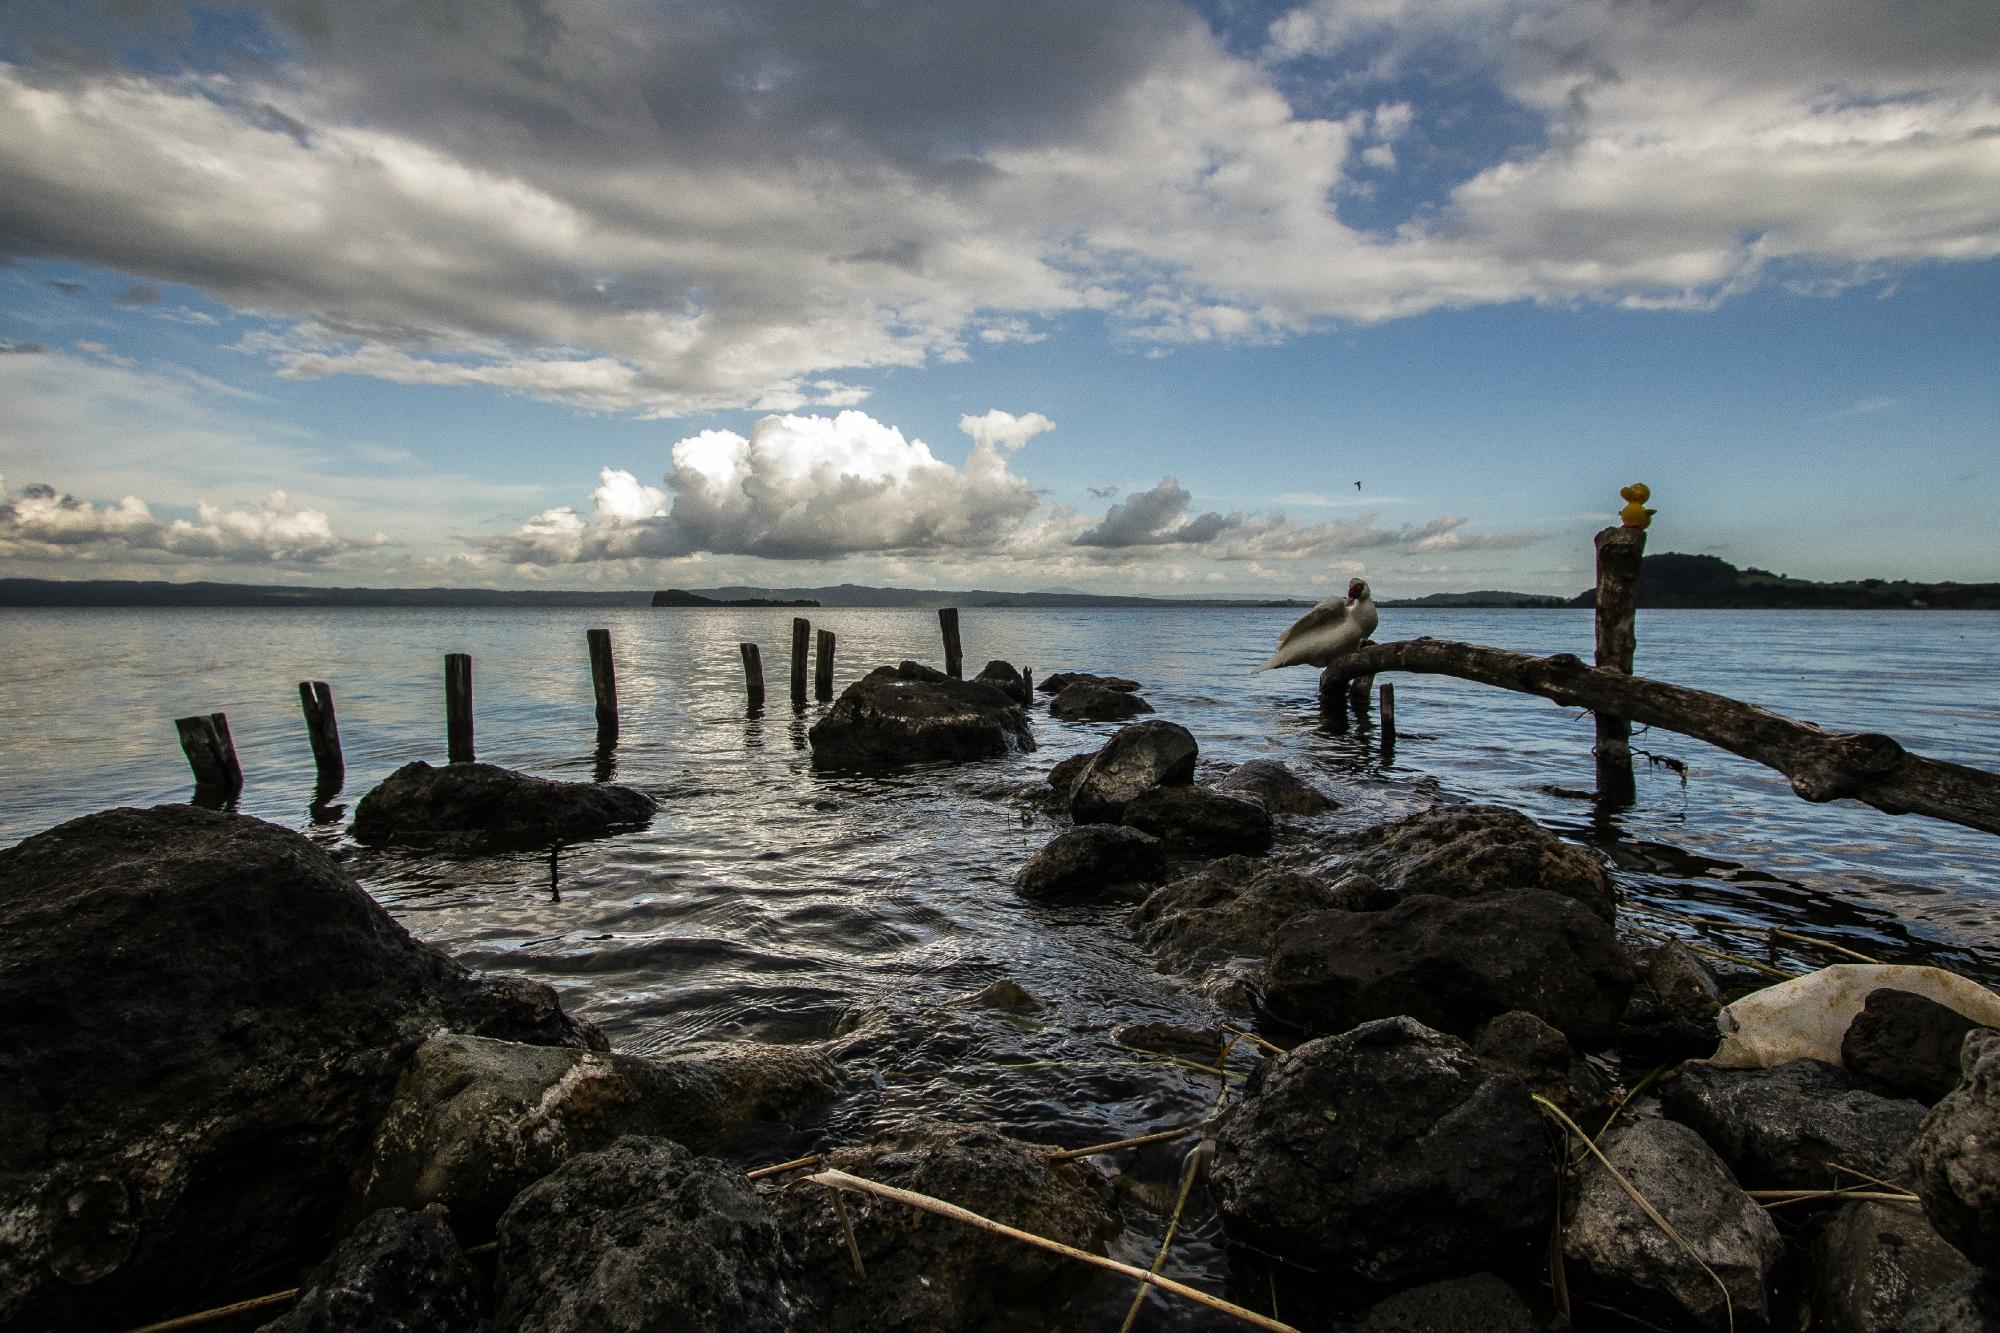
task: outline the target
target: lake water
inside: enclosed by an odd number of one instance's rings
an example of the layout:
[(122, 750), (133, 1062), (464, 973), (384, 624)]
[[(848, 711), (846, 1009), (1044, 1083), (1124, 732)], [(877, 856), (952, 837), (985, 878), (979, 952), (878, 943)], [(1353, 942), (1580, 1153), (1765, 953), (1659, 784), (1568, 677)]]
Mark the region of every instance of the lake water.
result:
[[(770, 1160), (910, 1115), (988, 1120), (1033, 1141), (1085, 1144), (1202, 1117), (1215, 1097), (1215, 1079), (1118, 1046), (1110, 1031), (1132, 1021), (1215, 1022), (1217, 1013), (1189, 985), (1155, 971), (1127, 937), (1115, 906), (1033, 907), (1011, 893), (1012, 874), (1056, 830), (1025, 793), (1056, 759), (1099, 745), (1111, 727), (1034, 718), (1037, 754), (868, 779), (814, 774), (804, 732), (825, 704), (794, 717), (785, 694), (791, 611), (0, 610), (0, 846), (96, 808), (186, 799), (190, 788), (171, 718), (225, 710), (248, 776), (241, 811), (305, 830), (335, 852), (410, 929), (474, 966), (547, 980), (629, 1052), (663, 1051), (692, 1039), (816, 1040), (859, 1011), (887, 1011), (902, 1033), (876, 1050), (874, 1071), (803, 1137), (770, 1145)], [(1850, 802), (1806, 805), (1778, 774), (1671, 733), (1639, 734), (1634, 745), (1687, 765), (1640, 768), (1637, 805), (1612, 815), (1592, 803), (1591, 718), (1535, 698), (1434, 677), (1398, 677), (1399, 747), (1385, 762), (1370, 727), (1331, 732), (1318, 715), (1312, 669), (1248, 675), (1296, 611), (968, 609), (963, 615), (968, 675), (987, 659), (1136, 676), (1159, 715), (1189, 727), (1207, 764), (1278, 757), (1340, 797), (1332, 827), (1361, 827), (1444, 798), (1503, 802), (1605, 852), (1618, 867), (1627, 926), (1699, 935), (1726, 951), (1767, 956), (1758, 924), (1797, 928), (1891, 961), (1937, 960), (1990, 981), (2000, 976), (2000, 845), (1990, 836), (1914, 816), (1890, 817)], [(1882, 731), (1929, 756), (2000, 770), (2000, 614), (1685, 612), (1641, 614), (1640, 672), (1738, 697), (1831, 728)], [(553, 894), (547, 853), (451, 860), (354, 848), (339, 822), (310, 822), (313, 772), (295, 689), (302, 677), (331, 681), (348, 761), (347, 803), (408, 759), (444, 760), (441, 655), (473, 654), (479, 758), (555, 777), (589, 779), (597, 770), (584, 629), (611, 627), (625, 721), (612, 772), (663, 802), (648, 831), (562, 850)], [(1591, 651), (1590, 612), (1390, 611), (1378, 638), (1437, 635), (1537, 653)], [(838, 633), (841, 684), (884, 661), (940, 658), (931, 611), (824, 609), (807, 614)], [(1115, 1253), (1145, 1264), (1161, 1227), (1146, 1205), (1174, 1183), (1174, 1147), (1129, 1166), (1128, 1231)], [(1005, 975), (1049, 1005), (1029, 1020), (946, 1004)], [(1211, 1223), (1196, 1218), (1169, 1271), (1230, 1279)], [(773, 703), (761, 719), (746, 718), (737, 642), (762, 643)], [(1828, 960), (1786, 945), (1768, 957), (1795, 971)]]

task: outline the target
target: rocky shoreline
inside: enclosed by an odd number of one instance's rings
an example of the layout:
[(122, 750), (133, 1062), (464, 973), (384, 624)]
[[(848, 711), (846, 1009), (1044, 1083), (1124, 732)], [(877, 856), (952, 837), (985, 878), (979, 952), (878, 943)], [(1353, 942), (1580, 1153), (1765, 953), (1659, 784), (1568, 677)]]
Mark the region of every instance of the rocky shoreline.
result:
[[(12, 1022), (0, 1055), (0, 1327), (119, 1329), (297, 1286), (298, 1295), (215, 1327), (306, 1329), (1001, 1329), (1063, 1327), (1092, 1269), (890, 1201), (826, 1188), (808, 1177), (825, 1168), (935, 1198), (1100, 1256), (1126, 1227), (1122, 1166), (1144, 1155), (1213, 1208), (1225, 1243), (1274, 1275), (1229, 1300), (1294, 1328), (1691, 1328), (1976, 1329), (2000, 1320), (2000, 1032), (1908, 991), (1876, 990), (1847, 1031), (1841, 1058), (1732, 1069), (1711, 1064), (1730, 1001), (1767, 981), (1620, 932), (1617, 883), (1596, 856), (1499, 807), (1443, 805), (1360, 833), (1332, 837), (1317, 818), (1340, 799), (1273, 761), (1252, 761), (1198, 784), (1198, 738), (1150, 711), (1130, 679), (1071, 674), (1039, 682), (1064, 716), (1124, 721), (1097, 751), (1055, 764), (1036, 798), (1064, 827), (1020, 869), (1015, 889), (1032, 903), (1088, 907), (1210, 996), (1234, 1026), (1121, 1033), (1121, 1039), (1222, 1073), (1220, 1111), (1165, 1144), (1077, 1156), (969, 1124), (908, 1124), (845, 1143), (820, 1142), (813, 1125), (827, 1103), (868, 1073), (869, 1025), (815, 1043), (690, 1045), (663, 1057), (618, 1054), (538, 983), (474, 975), (405, 932), (335, 860), (301, 835), (250, 818), (178, 806), (92, 814), (0, 852), (0, 1005)], [(651, 798), (626, 788), (545, 782), (481, 765), (411, 766), (363, 799), (354, 836), (458, 850), (611, 834), (653, 816)], [(837, 768), (1029, 752), (1034, 690), (1004, 662), (963, 683), (908, 662), (858, 681), (813, 731), (814, 764)], [(1026, 1011), (1029, 991), (1003, 982), (967, 1003)], [(819, 1150), (775, 1173), (742, 1170), (804, 1140)]]

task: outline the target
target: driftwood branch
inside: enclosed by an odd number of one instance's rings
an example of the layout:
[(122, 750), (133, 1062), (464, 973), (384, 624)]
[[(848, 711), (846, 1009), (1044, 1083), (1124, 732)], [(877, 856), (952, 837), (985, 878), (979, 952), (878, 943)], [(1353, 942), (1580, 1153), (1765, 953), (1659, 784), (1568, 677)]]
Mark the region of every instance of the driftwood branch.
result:
[(2000, 834), (2000, 776), (1911, 753), (1889, 736), (1870, 733), (1835, 733), (1721, 695), (1586, 665), (1571, 653), (1539, 657), (1471, 644), (1423, 638), (1364, 646), (1323, 671), (1319, 690), (1325, 707), (1339, 706), (1347, 680), (1376, 673), (1397, 671), (1442, 674), (1548, 698), (1561, 705), (1591, 709), (1694, 737), (1784, 773), (1799, 796), (1814, 803), (1850, 798), (1892, 814), (1916, 813)]

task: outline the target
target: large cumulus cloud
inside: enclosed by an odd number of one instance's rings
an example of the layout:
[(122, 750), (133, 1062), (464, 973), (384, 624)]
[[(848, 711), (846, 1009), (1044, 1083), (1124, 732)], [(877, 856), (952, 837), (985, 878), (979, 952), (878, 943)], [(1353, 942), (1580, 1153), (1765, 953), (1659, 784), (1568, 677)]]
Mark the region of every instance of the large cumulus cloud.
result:
[(160, 520), (143, 499), (128, 495), (115, 502), (93, 504), (35, 482), (10, 495), (0, 483), (0, 559), (105, 562), (209, 561), (224, 564), (309, 566), (346, 553), (387, 545), (386, 537), (353, 538), (334, 533), (327, 513), (298, 506), (282, 491), (274, 492), (256, 509), (199, 503), (195, 519)]

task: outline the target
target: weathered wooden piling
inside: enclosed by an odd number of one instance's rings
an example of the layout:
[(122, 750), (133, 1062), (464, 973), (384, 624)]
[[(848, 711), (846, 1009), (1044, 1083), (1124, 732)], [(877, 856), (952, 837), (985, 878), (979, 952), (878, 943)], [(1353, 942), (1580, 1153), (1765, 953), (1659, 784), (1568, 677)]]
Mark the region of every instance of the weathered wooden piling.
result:
[(445, 655), (445, 675), (448, 757), (449, 763), (471, 763), (475, 759), (472, 678), (472, 660), (469, 654), (450, 653)]
[(1383, 682), (1379, 688), (1379, 727), (1381, 748), (1385, 755), (1393, 751), (1396, 740), (1395, 690), (1393, 683)]
[(316, 768), (318, 789), (329, 793), (338, 791), (344, 782), (344, 758), (329, 684), (324, 681), (300, 681), (298, 690)]
[(742, 642), (739, 646), (744, 670), (747, 694), (747, 711), (754, 714), (762, 711), (765, 698), (765, 688), (760, 649), (756, 643)]
[(242, 770), (236, 755), (225, 714), (218, 713), (176, 719), (175, 724), (180, 743), (194, 776), (198, 795), (231, 798), (240, 792), (243, 782)]
[(821, 629), (816, 635), (815, 676), (815, 699), (821, 702), (831, 701), (834, 696), (834, 666), (836, 647), (836, 636), (833, 631)]
[(963, 664), (959, 625), (959, 613), (957, 608), (939, 608), (938, 615), (942, 633), (946, 664), (946, 674), (956, 679), (963, 679)]
[(1369, 712), (1374, 686), (1374, 676), (1357, 677), (1347, 683), (1347, 698), (1349, 707), (1356, 718), (1365, 718)]
[(1033, 705), (1034, 697), (1034, 682), (1031, 668), (1023, 667), (1021, 672), (1023, 684), (1023, 706)]
[(598, 743), (602, 746), (616, 745), (620, 726), (615, 668), (609, 628), (593, 628), (586, 631), (593, 685)]
[[(1626, 526), (1603, 529), (1596, 534), (1595, 665), (1629, 675), (1633, 673), (1636, 641), (1635, 622), (1638, 577), (1646, 539), (1644, 528)], [(1615, 804), (1629, 804), (1637, 797), (1630, 750), (1631, 723), (1625, 718), (1599, 709), (1595, 716), (1595, 759), (1599, 798)]]
[(808, 618), (794, 617), (792, 624), (790, 691), (792, 705), (795, 711), (803, 711), (807, 703), (808, 660), (811, 642), (811, 626)]

